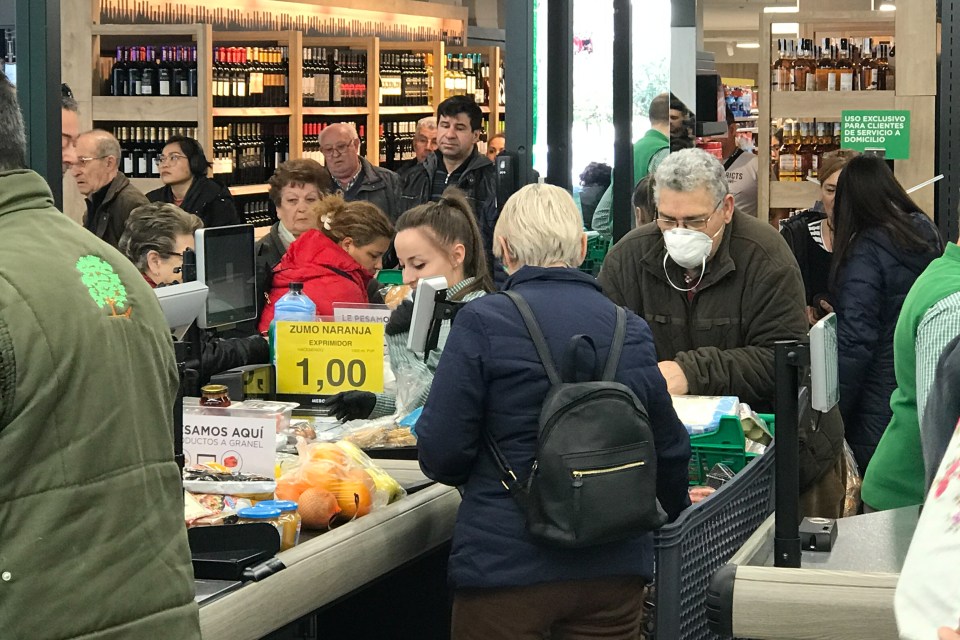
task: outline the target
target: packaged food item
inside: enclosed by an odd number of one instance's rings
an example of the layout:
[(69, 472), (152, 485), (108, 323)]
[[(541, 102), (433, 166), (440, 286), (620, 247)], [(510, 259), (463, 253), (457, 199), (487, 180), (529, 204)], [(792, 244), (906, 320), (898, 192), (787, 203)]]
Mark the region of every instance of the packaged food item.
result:
[(281, 510), (277, 508), (267, 507), (263, 507), (259, 505), (239, 510), (237, 524), (260, 523), (265, 523), (271, 525), (276, 529), (281, 541), (281, 548), (283, 539), (283, 527), (280, 521)]
[(737, 415), (738, 398), (734, 396), (672, 396), (673, 406), (678, 416), (690, 435), (699, 435), (713, 432), (719, 429), (721, 417), (728, 415)]
[(199, 526), (209, 526), (227, 524), (236, 522), (237, 512), (241, 509), (253, 506), (253, 502), (247, 498), (232, 495), (192, 493), (188, 491), (184, 491), (185, 522), (188, 527)]
[(223, 408), (228, 407), (232, 404), (228, 394), (228, 388), (224, 385), (206, 385), (201, 388), (201, 394), (200, 405), (207, 407), (218, 407)]
[(210, 494), (236, 497), (246, 499), (254, 503), (258, 501), (272, 499), (276, 486), (276, 481), (256, 474), (234, 473), (227, 471), (220, 471), (224, 468), (219, 465), (203, 465), (185, 468), (183, 472), (183, 488), (195, 494)]
[(292, 501), (274, 500), (269, 500), (258, 503), (257, 507), (275, 508), (280, 510), (279, 522), (282, 526), (282, 531), (281, 550), (289, 549), (298, 544), (302, 525), (302, 519), (298, 511), (298, 504)]
[(401, 284), (399, 285), (394, 285), (382, 288), (380, 292), (383, 297), (385, 304), (391, 309), (396, 309), (403, 301), (412, 297), (412, 288), (408, 285)]

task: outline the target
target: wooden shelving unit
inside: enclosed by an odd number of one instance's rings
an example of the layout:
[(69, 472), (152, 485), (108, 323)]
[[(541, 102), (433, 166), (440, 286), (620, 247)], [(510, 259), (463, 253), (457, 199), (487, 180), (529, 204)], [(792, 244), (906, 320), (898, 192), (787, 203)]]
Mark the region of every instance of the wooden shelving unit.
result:
[[(909, 160), (895, 160), (895, 172), (899, 181), (908, 188), (934, 176), (934, 165), (936, 78), (936, 0), (913, 0), (899, 4), (895, 15), (878, 12), (806, 12), (786, 14), (761, 14), (761, 69), (769, 69), (772, 63), (772, 44), (777, 40), (771, 29), (774, 23), (799, 23), (801, 37), (855, 37), (887, 35), (902, 43), (897, 52), (896, 91), (813, 92), (771, 92), (770, 75), (761, 72), (758, 123), (759, 134), (758, 149), (770, 149), (771, 120), (783, 118), (812, 118), (839, 121), (844, 109), (882, 110), (911, 110), (911, 143)], [(810, 182), (776, 182), (770, 180), (769, 172), (761, 170), (758, 183), (759, 211), (761, 216), (768, 216), (770, 208), (807, 208), (820, 196), (817, 185)], [(919, 206), (931, 216), (934, 212), (934, 191), (931, 187), (911, 195)]]

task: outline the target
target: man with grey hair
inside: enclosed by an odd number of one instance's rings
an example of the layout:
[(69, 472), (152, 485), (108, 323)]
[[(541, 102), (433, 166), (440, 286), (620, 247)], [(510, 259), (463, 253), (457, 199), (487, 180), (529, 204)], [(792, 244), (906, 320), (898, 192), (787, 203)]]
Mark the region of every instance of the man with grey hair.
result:
[(403, 184), (416, 167), (438, 148), (437, 135), (437, 122), (435, 117), (429, 116), (421, 119), (417, 122), (416, 131), (413, 140), (414, 159), (409, 160), (398, 167), (397, 172)]
[(387, 169), (373, 166), (369, 161), (359, 155), (360, 141), (353, 123), (338, 123), (325, 127), (319, 136), (320, 150), (324, 158), (324, 163), (334, 182), (346, 201), (366, 201), (380, 208), (393, 222), (400, 216), (400, 179), (396, 173)]
[(121, 150), (117, 139), (107, 131), (95, 129), (79, 135), (76, 144), (76, 159), (71, 169), (79, 190), (86, 197), (87, 209), (84, 226), (99, 238), (116, 248), (130, 212), (137, 207), (148, 203), (147, 197), (132, 185), (128, 179), (119, 169)]
[(700, 149), (687, 149), (670, 154), (656, 169), (654, 195), (658, 213), (656, 221), (633, 230), (609, 252), (598, 279), (608, 297), (646, 319), (652, 329), (662, 372), (673, 395), (734, 395), (758, 410), (771, 410), (774, 399), (774, 343), (779, 340), (799, 339), (806, 335), (803, 285), (796, 261), (782, 237), (770, 226), (736, 210), (723, 167), (717, 159)]
[(25, 167), (25, 134), (13, 87), (0, 71), (0, 308), (0, 380), (0, 461), (0, 626), (4, 638), (154, 638), (200, 639), (189, 546), (184, 526), (181, 478), (173, 457), (173, 407), (179, 382), (170, 334), (154, 293), (128, 259), (54, 209), (51, 191), (41, 176)]

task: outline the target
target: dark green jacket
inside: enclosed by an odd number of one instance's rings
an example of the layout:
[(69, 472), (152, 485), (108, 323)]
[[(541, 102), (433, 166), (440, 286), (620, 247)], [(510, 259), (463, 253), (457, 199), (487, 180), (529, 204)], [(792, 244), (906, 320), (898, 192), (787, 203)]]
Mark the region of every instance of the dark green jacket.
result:
[(49, 189), (37, 173), (24, 170), (0, 173), (0, 617), (0, 638), (35, 640), (161, 638), (200, 639), (191, 563), (183, 517), (181, 484), (172, 453), (172, 409), (178, 383), (170, 335), (153, 291), (127, 258), (54, 209)]
[[(692, 301), (683, 293), (670, 286), (664, 271), (665, 248), (662, 235), (655, 222), (633, 230), (611, 249), (598, 276), (605, 293), (614, 301), (634, 311), (649, 323), (654, 337), (659, 360), (676, 360), (684, 371), (692, 395), (736, 395), (757, 410), (771, 410), (774, 399), (774, 341), (804, 338), (808, 329), (804, 311), (804, 290), (797, 263), (784, 240), (771, 226), (739, 212), (735, 212), (716, 254), (707, 264), (707, 270)], [(682, 269), (668, 259), (671, 280), (678, 286), (685, 287)]]

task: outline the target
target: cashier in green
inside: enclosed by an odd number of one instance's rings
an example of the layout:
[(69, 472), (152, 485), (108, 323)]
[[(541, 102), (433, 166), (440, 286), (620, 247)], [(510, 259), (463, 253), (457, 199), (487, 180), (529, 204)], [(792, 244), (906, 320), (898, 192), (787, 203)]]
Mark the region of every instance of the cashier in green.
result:
[(770, 225), (736, 210), (722, 164), (713, 156), (696, 148), (671, 153), (656, 169), (654, 193), (658, 219), (630, 232), (610, 250), (598, 279), (608, 297), (646, 319), (653, 333), (660, 367), (672, 395), (735, 395), (758, 411), (771, 410), (774, 399), (774, 342), (805, 337), (808, 327), (804, 313), (804, 291), (798, 265), (785, 241)]
[(25, 168), (25, 132), (14, 87), (0, 71), (0, 408), (0, 636), (5, 639), (70, 638), (153, 638), (200, 639), (199, 618), (183, 511), (181, 479), (173, 457), (173, 407), (179, 381), (169, 331), (154, 292), (124, 256), (55, 209), (49, 188), (40, 175)]
[[(422, 278), (444, 276), (448, 283), (448, 299), (467, 302), (494, 290), (487, 266), (482, 236), (469, 203), (460, 191), (452, 187), (447, 189), (439, 200), (415, 207), (401, 215), (396, 224), (395, 248), (403, 273), (404, 282), (413, 287)], [(437, 347), (426, 361), (406, 347), (412, 316), (413, 303), (407, 299), (397, 307), (385, 328), (388, 351), (392, 370), (398, 375), (398, 382), (413, 384), (412, 397), (403, 409), (408, 412), (424, 404), (429, 393), (435, 369), (450, 329), (450, 321), (443, 321)], [(326, 403), (333, 415), (342, 420), (380, 417), (396, 412), (396, 396), (392, 394), (377, 394), (361, 391), (349, 391), (332, 396)]]

